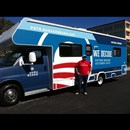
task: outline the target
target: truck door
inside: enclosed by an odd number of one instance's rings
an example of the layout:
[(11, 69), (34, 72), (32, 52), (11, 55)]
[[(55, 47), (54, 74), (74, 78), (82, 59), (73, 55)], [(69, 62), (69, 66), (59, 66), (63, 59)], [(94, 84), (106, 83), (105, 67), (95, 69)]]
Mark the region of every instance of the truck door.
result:
[(29, 91), (38, 89), (43, 88), (49, 88), (50, 83), (50, 79), (49, 66), (48, 57), (47, 55), (43, 55), (41, 51), (42, 50), (35, 50), (32, 52), (35, 52), (36, 56), (36, 62), (32, 64), (31, 63), (30, 64), (28, 60), (27, 62), (25, 57), (23, 60), (24, 60), (24, 65), (22, 65), (23, 69), (25, 73), (25, 74), (26, 75), (22, 76), (24, 89), (25, 91)]

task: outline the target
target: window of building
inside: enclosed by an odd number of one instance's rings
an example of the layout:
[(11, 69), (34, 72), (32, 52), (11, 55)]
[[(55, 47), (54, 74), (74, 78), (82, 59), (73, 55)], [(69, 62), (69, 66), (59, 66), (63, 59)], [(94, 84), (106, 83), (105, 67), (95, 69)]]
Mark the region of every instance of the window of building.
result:
[(97, 29), (94, 30), (97, 32), (103, 32), (103, 29), (101, 28)]
[(126, 23), (126, 28), (130, 28), (130, 24)]
[(124, 31), (120, 31), (118, 32), (114, 32), (113, 35), (121, 37), (125, 37), (125, 32)]
[(112, 29), (112, 26), (106, 26), (105, 28), (104, 26), (104, 31), (107, 32), (112, 31), (113, 27)]
[(59, 53), (61, 57), (78, 57), (82, 56), (82, 45), (78, 44), (62, 43), (60, 43), (59, 49)]
[(122, 23), (119, 23), (114, 25), (114, 29), (118, 30), (119, 29), (124, 29), (125, 27), (126, 26)]
[(130, 40), (128, 38), (127, 42), (130, 43)]
[(126, 36), (130, 36), (130, 32), (126, 31)]

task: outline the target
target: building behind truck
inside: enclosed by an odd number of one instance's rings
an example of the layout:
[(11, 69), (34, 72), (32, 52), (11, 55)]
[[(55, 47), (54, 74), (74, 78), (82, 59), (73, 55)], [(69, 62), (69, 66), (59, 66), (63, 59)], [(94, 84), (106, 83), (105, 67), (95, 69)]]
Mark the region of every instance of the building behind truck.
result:
[(87, 59), (91, 62), (92, 67), (92, 71), (88, 79), (88, 83), (92, 82), (96, 82), (99, 87), (104, 83), (104, 80), (108, 79), (122, 76), (127, 74), (127, 56), (126, 39), (110, 35), (95, 32), (80, 28), (76, 28), (37, 20), (25, 17), (18, 23), (8, 30), (1, 34), (0, 39), (0, 103), (3, 105), (12, 105), (16, 104), (25, 96), (61, 89), (71, 87), (75, 85), (75, 65), (78, 61), (82, 59), (82, 55), (87, 55)]

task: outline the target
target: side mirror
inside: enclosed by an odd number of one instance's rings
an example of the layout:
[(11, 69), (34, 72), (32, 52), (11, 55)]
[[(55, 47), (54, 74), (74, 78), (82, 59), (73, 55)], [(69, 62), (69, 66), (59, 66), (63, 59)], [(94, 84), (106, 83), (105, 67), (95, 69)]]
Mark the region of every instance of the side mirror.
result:
[(30, 52), (29, 55), (29, 62), (32, 63), (36, 62), (36, 56), (35, 52)]

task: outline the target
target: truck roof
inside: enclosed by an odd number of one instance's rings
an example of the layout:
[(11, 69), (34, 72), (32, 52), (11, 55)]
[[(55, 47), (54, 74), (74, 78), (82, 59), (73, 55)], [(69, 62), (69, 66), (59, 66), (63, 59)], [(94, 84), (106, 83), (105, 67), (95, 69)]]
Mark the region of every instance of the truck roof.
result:
[[(14, 41), (13, 36), (16, 32), (17, 29), (21, 29), (25, 30), (23, 29), (30, 31), (30, 30), (32, 31), (40, 31), (38, 30), (31, 29), (33, 30), (31, 30), (29, 26), (37, 26), (42, 28), (39, 28), (43, 31), (40, 32), (44, 32), (45, 31), (41, 29), (43, 28), (41, 27), (45, 27), (46, 24), (48, 27), (47, 34), (48, 33), (60, 34), (64, 35), (82, 38), (91, 39), (95, 39), (93, 35), (94, 34), (105, 36), (112, 37), (112, 38), (116, 38), (124, 40), (126, 40), (125, 38), (119, 37), (113, 35), (105, 34), (97, 32), (92, 31), (82, 28), (72, 27), (59, 24), (43, 21), (38, 20), (27, 17), (24, 17), (24, 18), (9, 29), (1, 34), (0, 37), (0, 43), (2, 43), (4, 41), (10, 39), (8, 38), (12, 38), (12, 41), (13, 39)], [(50, 31), (48, 31), (48, 30), (52, 30)], [(15, 44), (15, 41), (14, 42)]]
[[(28, 21), (31, 22), (42, 24), (54, 26), (58, 27), (63, 28), (74, 30), (85, 32), (89, 32), (89, 33), (102, 35), (107, 36), (113, 37), (121, 39), (126, 39), (121, 37), (120, 37), (108, 34), (106, 34), (102, 33), (89, 30), (88, 30), (84, 28), (73, 27), (59, 24), (49, 22), (37, 20), (30, 18), (29, 17)], [(27, 16), (26, 18), (28, 18)]]

